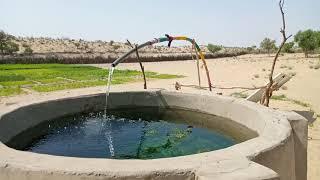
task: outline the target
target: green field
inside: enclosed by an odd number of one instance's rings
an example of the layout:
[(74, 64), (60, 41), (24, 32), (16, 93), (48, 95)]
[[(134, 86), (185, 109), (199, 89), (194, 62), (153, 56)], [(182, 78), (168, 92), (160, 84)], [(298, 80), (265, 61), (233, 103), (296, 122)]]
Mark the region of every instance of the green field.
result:
[[(46, 92), (67, 89), (81, 88), (85, 87), (100, 86), (106, 85), (106, 81), (108, 73), (108, 70), (90, 66), (78, 65), (50, 64), (5, 64), (0, 66), (0, 96), (8, 96), (20, 94), (26, 92), (22, 89), (28, 89), (40, 92)], [(142, 73), (138, 71), (128, 70), (115, 70), (113, 75), (112, 84), (120, 84), (129, 82), (142, 81)], [(153, 72), (145, 72), (147, 79), (163, 79), (178, 78), (183, 76), (164, 74), (160, 74)]]

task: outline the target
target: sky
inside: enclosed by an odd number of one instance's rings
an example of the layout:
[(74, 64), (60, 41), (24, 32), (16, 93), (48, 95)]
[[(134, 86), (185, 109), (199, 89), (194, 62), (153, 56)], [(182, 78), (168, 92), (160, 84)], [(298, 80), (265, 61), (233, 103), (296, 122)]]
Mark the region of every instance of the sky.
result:
[[(266, 37), (280, 41), (281, 39), (280, 29), (281, 25), (281, 15), (279, 9), (277, 0), (157, 0), (0, 0), (0, 29), (6, 32), (18, 36), (49, 37), (58, 38), (65, 37), (76, 39), (114, 41), (124, 41), (128, 39), (133, 42), (140, 43), (157, 37), (161, 37), (165, 34), (175, 35), (185, 35), (195, 39), (200, 44), (206, 44), (210, 43), (228, 46), (246, 46), (259, 45), (262, 39)], [(285, 0), (285, 9), (287, 24), (287, 34), (295, 34), (298, 30), (311, 29), (315, 29), (320, 30), (320, 0)]]

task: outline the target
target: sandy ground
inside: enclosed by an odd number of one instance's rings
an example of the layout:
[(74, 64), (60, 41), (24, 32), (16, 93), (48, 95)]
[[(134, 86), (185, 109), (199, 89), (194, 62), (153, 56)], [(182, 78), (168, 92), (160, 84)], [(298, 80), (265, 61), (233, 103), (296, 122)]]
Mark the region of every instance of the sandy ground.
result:
[[(309, 67), (319, 64), (319, 58), (304, 58), (302, 54), (289, 54), (280, 57), (276, 69), (275, 74), (282, 72), (296, 74), (286, 85), (285, 83), (286, 88), (280, 90), (274, 93), (278, 95), (283, 94), (288, 98), (298, 100), (310, 104), (310, 107), (303, 107), (294, 103), (285, 101), (280, 101), (272, 100), (270, 106), (273, 108), (278, 108), (284, 110), (309, 110), (311, 109), (320, 114), (320, 69), (312, 69)], [(245, 55), (237, 58), (224, 58), (207, 60), (212, 80), (214, 86), (222, 87), (241, 86), (249, 87), (258, 86), (263, 86), (268, 80), (268, 74), (271, 66), (272, 58), (267, 55)], [(143, 63), (147, 71), (153, 71), (161, 73), (175, 74), (187, 76), (185, 78), (164, 80), (159, 80), (147, 81), (148, 89), (163, 89), (174, 90), (174, 83), (177, 81), (182, 84), (189, 85), (198, 85), (196, 65), (196, 61), (176, 61), (174, 62), (161, 62)], [(13, 107), (17, 104), (21, 104), (39, 101), (46, 99), (52, 99), (75, 96), (85, 94), (91, 94), (105, 91), (106, 87), (93, 87), (80, 89), (59, 91), (50, 93), (33, 93), (12, 97), (0, 98), (0, 106)], [(319, 119), (309, 128), (309, 137), (311, 137), (308, 144), (308, 180), (318, 180), (320, 177), (320, 124)], [(144, 87), (142, 82), (112, 86), (112, 90), (140, 90)], [(121, 64), (116, 68), (123, 69), (134, 69), (139, 70), (140, 66), (136, 63), (130, 63), (126, 64)], [(210, 93), (209, 91), (196, 89), (189, 87), (182, 87), (181, 91), (185, 92), (202, 93)], [(229, 95), (234, 92), (241, 92), (242, 90), (236, 89), (228, 90), (214, 89), (213, 93), (223, 93), (223, 95)], [(201, 69), (201, 82), (202, 86), (207, 86), (207, 81), (205, 75), (204, 69)], [(108, 68), (109, 64), (101, 64), (93, 66)], [(247, 94), (252, 93), (248, 90)]]

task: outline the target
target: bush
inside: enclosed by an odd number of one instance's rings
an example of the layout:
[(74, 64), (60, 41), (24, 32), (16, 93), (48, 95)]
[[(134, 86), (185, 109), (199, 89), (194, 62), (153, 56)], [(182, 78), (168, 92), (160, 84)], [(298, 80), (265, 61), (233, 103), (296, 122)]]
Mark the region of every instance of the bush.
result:
[(256, 50), (257, 47), (254, 45), (253, 46), (247, 47), (246, 50), (250, 53)]
[(116, 50), (120, 48), (122, 46), (118, 45), (113, 45), (113, 49)]
[(211, 53), (215, 53), (221, 50), (222, 48), (222, 46), (221, 46), (210, 44), (209, 43), (207, 47), (208, 49)]
[(26, 46), (28, 47), (25, 47), (24, 54), (26, 54), (30, 55), (34, 52), (33, 51), (30, 46)]

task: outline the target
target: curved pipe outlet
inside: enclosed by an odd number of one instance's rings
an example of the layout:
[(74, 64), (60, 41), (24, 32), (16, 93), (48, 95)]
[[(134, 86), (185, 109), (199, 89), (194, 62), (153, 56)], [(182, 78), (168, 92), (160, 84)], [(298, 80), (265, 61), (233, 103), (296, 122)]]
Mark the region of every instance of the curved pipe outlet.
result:
[(154, 40), (148, 41), (144, 43), (137, 46), (137, 48), (134, 48), (129, 51), (128, 52), (117, 59), (111, 64), (112, 67), (116, 67), (119, 63), (123, 62), (129, 55), (133, 53), (137, 50), (145, 47), (149, 45), (153, 45), (154, 44), (168, 41), (170, 46), (172, 40), (182, 40), (187, 41), (193, 44), (198, 55), (202, 61), (204, 65), (205, 68), (208, 81), (209, 88), (210, 92), (212, 90), (212, 86), (211, 82), (208, 68), (202, 52), (198, 44), (192, 39), (184, 36), (180, 36), (172, 37), (167, 35), (167, 37), (155, 38)]

